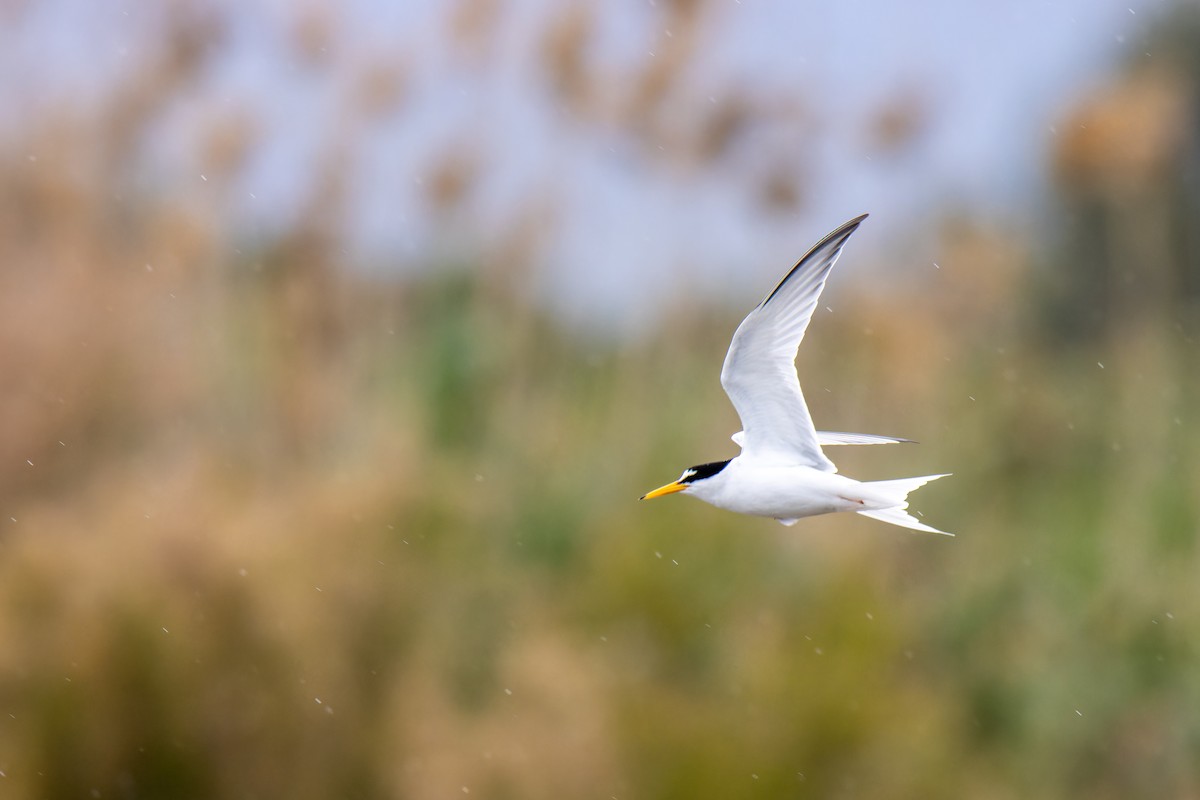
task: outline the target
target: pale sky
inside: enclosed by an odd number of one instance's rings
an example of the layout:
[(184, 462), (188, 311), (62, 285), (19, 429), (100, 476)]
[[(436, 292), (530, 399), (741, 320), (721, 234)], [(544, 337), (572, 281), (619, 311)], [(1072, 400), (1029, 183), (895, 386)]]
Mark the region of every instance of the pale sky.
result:
[[(809, 190), (805, 204), (790, 218), (765, 218), (734, 175), (678, 175), (656, 169), (617, 132), (576, 124), (548, 104), (536, 81), (534, 33), (544, 15), (563, 6), (550, 0), (511, 0), (487, 71), (465, 69), (446, 52), (444, 2), (355, 0), (339, 7), (337, 60), (401, 52), (413, 67), (404, 112), (363, 132), (349, 161), (353, 202), (346, 259), (382, 269), (410, 269), (433, 253), (466, 259), (491, 247), (511, 221), (509, 210), (548, 185), (554, 186), (557, 224), (537, 271), (546, 301), (570, 314), (627, 326), (646, 321), (655, 296), (684, 281), (696, 290), (754, 296), (826, 230), (865, 210), (873, 216), (856, 240), (867, 262), (878, 262), (900, 241), (912, 251), (915, 228), (948, 206), (1019, 221), (1041, 202), (1039, 173), (1054, 126), (1081, 95), (1106, 81), (1145, 25), (1172, 5), (1168, 0), (1009, 0), (987, 3), (935, 0), (899, 3), (731, 0), (717, 11), (703, 62), (689, 78), (701, 94), (707, 81), (769, 87), (797, 98), (821, 117), (814, 135), (802, 142)], [(236, 18), (227, 52), (188, 97), (180, 98), (146, 146), (149, 171), (177, 192), (200, 191), (204, 166), (186, 157), (195, 119), (214, 105), (252, 109), (261, 121), (264, 142), (236, 191), (230, 221), (248, 236), (271, 232), (297, 211), (311, 185), (314, 153), (339, 132), (342, 70), (298, 68), (286, 55), (288, 27), (298, 5), (281, 1), (251, 4), (222, 0)], [(145, 15), (166, 12), (148, 3), (49, 0), (4, 13), (20, 21), (0, 37), (0, 121), (5, 129), (39, 103), (87, 102), (92, 88), (138, 63), (139, 48), (149, 48)], [(477, 198), (449, 230), (435, 227), (418, 200), (431, 158), (448, 141), (485, 127), (488, 163)], [(889, 97), (914, 92), (926, 106), (927, 128), (915, 147), (879, 160), (863, 142), (867, 123)], [(604, 3), (602, 58), (640, 60), (652, 38), (653, 2)]]

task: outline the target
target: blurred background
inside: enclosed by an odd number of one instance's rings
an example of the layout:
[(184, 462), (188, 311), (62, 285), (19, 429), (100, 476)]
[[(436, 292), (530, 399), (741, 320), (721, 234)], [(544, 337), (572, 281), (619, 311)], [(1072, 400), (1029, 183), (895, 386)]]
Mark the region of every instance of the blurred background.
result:
[[(0, 13), (0, 796), (18, 798), (261, 798), (1200, 797), (1200, 430), (1200, 6), (1187, 0), (871, 4), (800, 4), (751, 0), (323, 2), (5, 0)], [(716, 377), (738, 321), (819, 236), (859, 212), (872, 213), (839, 264), (797, 362), (819, 427), (913, 437), (918, 445), (833, 451), (843, 472), (866, 480), (953, 471), (913, 504), (957, 539), (923, 536), (853, 516), (810, 519), (791, 529), (676, 498), (641, 504), (635, 498), (693, 464), (732, 456), (738, 423)]]

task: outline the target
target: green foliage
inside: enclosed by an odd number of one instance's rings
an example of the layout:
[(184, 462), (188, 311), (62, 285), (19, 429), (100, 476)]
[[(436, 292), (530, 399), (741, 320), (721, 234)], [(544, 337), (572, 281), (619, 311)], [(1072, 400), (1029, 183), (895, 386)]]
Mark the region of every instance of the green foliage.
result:
[[(0, 612), (9, 646), (0, 680), (5, 777), (21, 796), (423, 796), (467, 789), (489, 796), (1059, 796), (1077, 793), (1187, 793), (1200, 755), (1194, 680), (1200, 601), (1195, 585), (1199, 448), (1192, 430), (1175, 425), (1175, 403), (1197, 390), (1188, 371), (1131, 378), (1171, 342), (1143, 336), (1125, 354), (1017, 352), (1020, 386), (968, 348), (920, 397), (854, 411), (865, 428), (875, 416), (928, 444), (853, 454), (889, 474), (948, 468), (957, 475), (920, 496), (922, 506), (958, 539), (915, 536), (855, 518), (816, 519), (790, 530), (674, 498), (639, 505), (636, 496), (695, 460), (724, 454), (727, 414), (711, 378), (720, 351), (683, 350), (668, 333), (634, 348), (583, 341), (538, 319), (520, 323), (462, 273), (383, 304), (340, 346), (358, 367), (350, 402), (317, 425), (340, 445), (296, 458), (268, 444), (284, 434), (263, 415), (257, 435), (240, 442), (217, 438), (199, 466), (172, 452), (114, 450), (105, 470), (62, 492), (57, 481), (27, 500), (7, 539)], [(832, 386), (879, 378), (884, 353), (867, 345), (860, 360), (813, 365)], [(234, 348), (222, 359), (256, 397), (273, 397), (280, 365), (245, 371)], [(140, 512), (143, 493), (172, 498)], [(375, 338), (389, 318), (402, 335)]]
[[(686, 306), (667, 308), (658, 328), (635, 340), (595, 340), (549, 317), (531, 299), (527, 242), (514, 235), (508, 255), (447, 267), (420, 255), (404, 278), (373, 278), (346, 265), (327, 222), (348, 212), (339, 181), (355, 141), (336, 141), (307, 211), (270, 246), (232, 245), (221, 208), (237, 184), (236, 157), (213, 172), (208, 200), (139, 194), (138, 141), (205, 71), (215, 32), (185, 15), (166, 14), (162, 52), (131, 74), (154, 77), (92, 104), (99, 116), (38, 121), (11, 134), (0, 192), (0, 502), (0, 796), (18, 798), (740, 798), (1112, 798), (1200, 796), (1200, 546), (1200, 401), (1192, 226), (1194, 153), (1172, 132), (1198, 49), (1171, 45), (1189, 71), (1124, 88), (1101, 142), (1064, 135), (1057, 251), (1027, 233), (947, 225), (945, 270), (867, 290), (846, 279), (836, 314), (819, 313), (799, 363), (820, 426), (911, 436), (924, 444), (835, 451), (842, 472), (865, 479), (953, 471), (913, 499), (952, 539), (915, 534), (854, 516), (809, 519), (794, 527), (730, 515), (677, 496), (642, 504), (635, 498), (693, 464), (733, 455), (735, 422), (716, 373), (741, 308)], [(598, 121), (626, 115), (647, 151), (678, 159), (636, 103), (588, 90)], [(543, 58), (570, 68), (587, 16), (562, 27)], [(453, 212), (467, 168), (431, 181)], [(619, 86), (655, 106), (668, 75)], [(697, 137), (693, 159), (716, 158), (735, 137)], [(1139, 155), (1115, 181), (1110, 170), (1132, 130)], [(687, 52), (703, 55), (697, 26), (672, 24)], [(739, 131), (757, 106), (795, 108), (766, 96), (720, 128)], [(581, 87), (612, 82), (605, 71), (558, 87), (564, 102)], [(1147, 278), (1145, 294), (1129, 293), (1130, 252)], [(1160, 117), (1124, 113), (1143, 91)], [(537, 240), (545, 209), (533, 203), (525, 236)], [(675, 22), (691, 20), (702, 6), (666, 4)], [(1158, 124), (1155, 151), (1128, 120)], [(678, 54), (649, 62), (682, 73), (692, 62)], [(1050, 255), (1033, 269), (1020, 255), (1020, 244)], [(318, 29), (297, 53), (324, 53)]]

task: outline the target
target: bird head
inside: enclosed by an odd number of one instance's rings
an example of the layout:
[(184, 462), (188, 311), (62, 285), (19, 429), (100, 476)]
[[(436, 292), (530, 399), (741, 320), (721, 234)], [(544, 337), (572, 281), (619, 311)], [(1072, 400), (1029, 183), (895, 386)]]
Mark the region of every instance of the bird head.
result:
[(665, 485), (645, 494), (641, 499), (651, 499), (678, 492), (687, 492), (693, 489), (702, 482), (712, 478), (718, 474), (729, 464), (731, 460), (725, 460), (698, 465), (686, 469), (676, 481)]

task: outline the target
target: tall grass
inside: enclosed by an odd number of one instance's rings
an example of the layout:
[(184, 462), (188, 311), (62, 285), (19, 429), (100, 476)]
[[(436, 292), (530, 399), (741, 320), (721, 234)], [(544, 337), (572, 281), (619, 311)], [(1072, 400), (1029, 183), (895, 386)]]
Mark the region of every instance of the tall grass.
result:
[[(179, 280), (182, 315), (149, 315), (75, 394), (73, 433), (44, 445), (6, 499), (0, 598), (3, 779), (15, 796), (436, 796), (469, 791), (486, 796), (931, 796), (1186, 795), (1196, 790), (1195, 646), (1200, 620), (1196, 575), (1198, 441), (1185, 420), (1197, 389), (1186, 342), (1151, 330), (1116, 348), (1051, 355), (1020, 342), (1002, 354), (980, 343), (946, 343), (948, 361), (896, 363), (897, 336), (866, 335), (855, 312), (819, 318), (802, 370), (836, 391), (810, 393), (821, 422), (915, 436), (925, 445), (845, 454), (845, 470), (869, 478), (949, 468), (956, 476), (922, 493), (919, 505), (958, 539), (915, 536), (856, 518), (817, 519), (791, 530), (684, 501), (637, 504), (637, 495), (687, 464), (730, 452), (731, 415), (714, 380), (731, 312), (699, 310), (688, 326), (713, 332), (682, 340), (671, 329), (634, 346), (583, 341), (517, 304), (501, 304), (463, 274), (393, 288), (334, 277), (348, 310), (332, 337), (282, 322), (270, 279)], [(189, 342), (189, 374), (166, 391), (180, 354), (168, 345), (180, 318), (203, 319), (213, 307), (224, 313), (217, 332)], [(79, 293), (60, 296), (80, 330), (106, 329), (111, 312)], [(61, 346), (63, 375), (90, 366), (71, 339)], [(42, 409), (5, 423), (16, 430), (44, 425)], [(31, 288), (53, 279), (53, 271), (26, 278)]]
[(1195, 318), (1175, 305), (1148, 305), (1079, 333), (1038, 301), (1047, 280), (1079, 268), (1068, 251), (1031, 266), (1032, 234), (949, 226), (943, 269), (916, 281), (841, 287), (837, 313), (819, 313), (799, 363), (820, 426), (910, 436), (922, 445), (837, 451), (843, 472), (867, 480), (946, 470), (956, 475), (921, 491), (914, 504), (957, 539), (915, 535), (856, 517), (816, 518), (790, 529), (676, 498), (641, 504), (635, 498), (689, 465), (731, 454), (735, 421), (715, 374), (741, 310), (703, 302), (675, 308), (642, 340), (597, 340), (561, 324), (534, 304), (520, 256), (454, 267), (432, 261), (402, 280), (347, 268), (326, 222), (346, 210), (334, 185), (277, 241), (242, 243), (222, 226), (218, 202), (198, 206), (134, 188), (114, 204), (112, 187), (128, 180), (140, 114), (188, 80), (184, 57), (98, 120), (41, 120), (9, 149), (56, 156), (4, 159), (0, 211), (0, 794), (6, 797), (914, 797), (1200, 796), (1200, 690), (1195, 679), (1200, 633), (1200, 446)]

